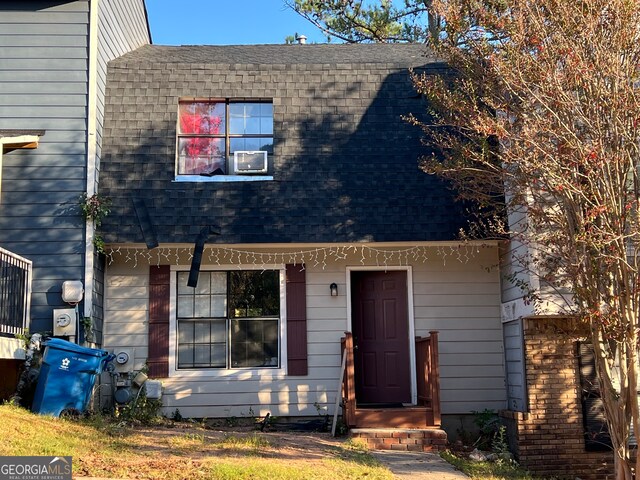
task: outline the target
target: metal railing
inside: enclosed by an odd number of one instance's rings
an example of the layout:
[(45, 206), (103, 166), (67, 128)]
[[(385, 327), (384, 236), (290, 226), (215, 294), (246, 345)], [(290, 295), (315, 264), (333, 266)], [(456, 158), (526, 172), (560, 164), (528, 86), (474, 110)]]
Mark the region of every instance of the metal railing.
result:
[(0, 336), (11, 336), (25, 333), (30, 313), (31, 285), (32, 277), (32, 261), (1, 248), (0, 249)]

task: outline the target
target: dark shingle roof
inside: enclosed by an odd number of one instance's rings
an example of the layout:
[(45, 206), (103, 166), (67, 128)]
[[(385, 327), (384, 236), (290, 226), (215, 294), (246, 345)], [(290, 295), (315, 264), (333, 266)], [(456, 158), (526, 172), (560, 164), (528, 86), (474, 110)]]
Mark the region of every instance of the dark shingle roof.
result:
[[(107, 243), (142, 243), (144, 239), (133, 199), (142, 199), (147, 211), (144, 228), (152, 227), (160, 243), (192, 243), (204, 225), (217, 225), (222, 233), (209, 239), (219, 243), (312, 243), (376, 241), (381, 242), (454, 240), (465, 221), (448, 188), (436, 178), (418, 170), (418, 156), (432, 150), (419, 144), (420, 131), (402, 120), (402, 114), (425, 112), (424, 102), (414, 93), (408, 75), (408, 66), (439, 70), (443, 66), (428, 59), (423, 45), (263, 45), (219, 47), (171, 47), (145, 46), (111, 63), (109, 69), (99, 191), (113, 199), (112, 213), (103, 221), (102, 230)], [(183, 183), (174, 181), (178, 99), (187, 97), (234, 98), (272, 98), (274, 109), (274, 181), (223, 183)]]
[(204, 64), (359, 64), (367, 63), (374, 64), (387, 64), (407, 67), (422, 65), (434, 61), (434, 57), (430, 56), (426, 46), (421, 44), (314, 44), (302, 45), (293, 44), (289, 45), (245, 45), (223, 46), (164, 46), (150, 45), (144, 46), (113, 61), (114, 65), (132, 62), (141, 62), (187, 64), (199, 63)]

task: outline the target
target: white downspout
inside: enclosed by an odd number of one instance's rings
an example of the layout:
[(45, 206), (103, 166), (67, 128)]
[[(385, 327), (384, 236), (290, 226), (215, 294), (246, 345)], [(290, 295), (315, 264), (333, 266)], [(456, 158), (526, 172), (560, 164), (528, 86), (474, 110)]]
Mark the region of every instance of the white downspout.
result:
[[(97, 74), (98, 38), (99, 0), (89, 0), (89, 7), (90, 12), (89, 25), (88, 79), (87, 129), (87, 157), (86, 161), (87, 171), (86, 193), (89, 198), (96, 193), (97, 176), (96, 167), (97, 143)], [(93, 222), (86, 222), (85, 264), (84, 281), (85, 294), (84, 303), (84, 317), (91, 317), (93, 308), (94, 272), (94, 248), (93, 244), (94, 234)]]

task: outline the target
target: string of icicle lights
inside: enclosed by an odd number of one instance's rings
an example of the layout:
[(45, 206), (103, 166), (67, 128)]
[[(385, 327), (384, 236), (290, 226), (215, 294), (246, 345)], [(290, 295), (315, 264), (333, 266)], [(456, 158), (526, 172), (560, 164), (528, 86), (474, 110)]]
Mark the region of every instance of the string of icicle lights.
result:
[[(205, 248), (202, 262), (211, 265), (243, 265), (264, 266), (282, 264), (297, 264), (325, 268), (329, 262), (336, 262), (347, 259), (351, 255), (358, 259), (362, 265), (375, 265), (380, 267), (395, 266), (407, 266), (412, 263), (425, 262), (435, 257), (441, 259), (445, 265), (448, 259), (465, 264), (478, 253), (484, 245), (470, 244), (446, 246), (417, 246), (402, 248), (383, 248), (366, 245), (351, 245), (309, 248), (282, 252), (265, 252), (238, 248), (210, 246)], [(108, 265), (117, 260), (122, 260), (126, 263), (133, 263), (134, 269), (138, 264), (157, 265), (170, 264), (181, 265), (193, 258), (193, 248), (185, 247), (161, 247), (150, 250), (134, 247), (116, 247), (107, 249), (106, 254)]]

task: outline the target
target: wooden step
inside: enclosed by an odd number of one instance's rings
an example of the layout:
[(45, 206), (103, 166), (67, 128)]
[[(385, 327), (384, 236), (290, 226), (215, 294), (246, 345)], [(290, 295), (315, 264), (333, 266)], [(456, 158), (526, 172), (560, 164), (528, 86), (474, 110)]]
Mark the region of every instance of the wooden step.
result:
[(365, 441), (368, 447), (373, 450), (423, 451), (421, 452), (441, 451), (446, 448), (447, 440), (447, 436), (444, 430), (437, 428), (411, 429), (393, 428), (356, 428), (350, 430), (350, 434), (353, 438), (357, 438)]
[(422, 428), (433, 427), (436, 425), (430, 425), (428, 420), (433, 418), (430, 408), (417, 406), (419, 407), (385, 408), (355, 408), (355, 428)]

